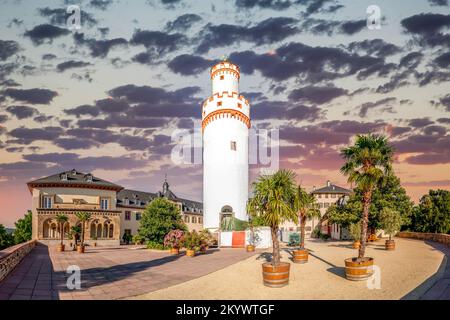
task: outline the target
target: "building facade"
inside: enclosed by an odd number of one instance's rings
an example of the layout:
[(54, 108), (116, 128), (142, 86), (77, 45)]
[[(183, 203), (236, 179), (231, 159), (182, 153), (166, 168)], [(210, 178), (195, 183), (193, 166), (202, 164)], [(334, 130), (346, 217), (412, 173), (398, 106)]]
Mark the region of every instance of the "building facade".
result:
[[(305, 237), (313, 237), (313, 230), (320, 230), (321, 233), (329, 235), (333, 239), (343, 239), (347, 238), (348, 234), (346, 230), (342, 230), (338, 225), (329, 223), (325, 213), (330, 206), (336, 204), (351, 194), (351, 190), (335, 185), (328, 180), (325, 186), (318, 189), (314, 187), (311, 193), (315, 198), (321, 214), (321, 218), (312, 218), (307, 220), (305, 227)], [(299, 227), (296, 223), (288, 221), (281, 226), (282, 238), (283, 241), (287, 241), (289, 233), (299, 231)]]
[(247, 220), (246, 206), (248, 198), (248, 176), (249, 172), (248, 159), (248, 148), (250, 121), (250, 108), (248, 100), (239, 94), (239, 87), (240, 71), (238, 66), (228, 61), (222, 61), (211, 68), (210, 73), (212, 84), (212, 94), (204, 103), (202, 109), (203, 155), (203, 193), (204, 215), (204, 227), (214, 231), (219, 228), (222, 218), (231, 216), (241, 220)]
[(89, 244), (104, 245), (119, 245), (125, 233), (133, 235), (138, 233), (139, 223), (146, 206), (157, 197), (164, 197), (175, 204), (180, 208), (180, 213), (189, 230), (203, 230), (203, 212), (202, 203), (185, 199), (179, 198), (170, 190), (169, 185), (166, 180), (163, 185), (163, 190), (156, 193), (150, 193), (125, 189), (118, 185), (96, 177), (91, 174), (86, 174), (73, 170), (32, 181), (27, 184), (32, 196), (32, 238), (48, 244), (57, 243), (60, 238), (60, 231), (56, 218), (56, 214), (66, 214), (70, 220), (64, 224), (64, 238), (69, 241), (69, 232), (73, 226), (81, 225), (75, 214), (79, 212), (87, 212), (91, 214), (91, 218), (86, 224), (85, 242)]

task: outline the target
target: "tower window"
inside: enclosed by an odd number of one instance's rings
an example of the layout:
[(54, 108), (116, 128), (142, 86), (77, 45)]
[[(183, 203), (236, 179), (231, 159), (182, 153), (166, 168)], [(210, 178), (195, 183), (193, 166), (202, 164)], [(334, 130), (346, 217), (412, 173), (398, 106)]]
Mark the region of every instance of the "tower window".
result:
[(218, 101), (217, 104), (217, 106), (222, 106), (222, 101)]
[(237, 104), (238, 108), (241, 108), (242, 110), (242, 105), (243, 104), (239, 103)]
[(220, 78), (220, 80), (224, 80), (224, 75), (221, 75)]
[(236, 151), (236, 141), (231, 141), (231, 146), (230, 144), (231, 150)]

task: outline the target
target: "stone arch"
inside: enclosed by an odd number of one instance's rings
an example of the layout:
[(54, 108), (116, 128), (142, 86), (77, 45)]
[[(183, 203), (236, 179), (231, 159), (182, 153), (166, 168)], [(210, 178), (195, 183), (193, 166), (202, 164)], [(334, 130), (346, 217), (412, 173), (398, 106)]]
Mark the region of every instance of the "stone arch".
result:
[(221, 212), (224, 213), (232, 213), (233, 211), (232, 207), (228, 205), (226, 205), (222, 207)]
[(43, 235), (44, 239), (56, 239), (60, 238), (60, 235), (58, 223), (53, 218), (49, 218), (43, 221)]

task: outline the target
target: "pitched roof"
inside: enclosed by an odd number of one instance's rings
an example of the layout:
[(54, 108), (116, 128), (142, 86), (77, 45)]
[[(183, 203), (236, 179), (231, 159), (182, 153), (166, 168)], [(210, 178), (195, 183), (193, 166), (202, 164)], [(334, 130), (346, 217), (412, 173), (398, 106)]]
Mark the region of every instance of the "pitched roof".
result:
[(350, 194), (353, 192), (350, 190), (336, 185), (329, 183), (331, 184), (327, 184), (326, 186), (312, 191), (311, 194), (322, 194), (326, 193), (345, 194)]
[[(158, 197), (158, 195), (154, 193), (151, 193), (134, 190), (126, 189), (124, 189), (117, 193), (117, 205), (121, 206), (140, 207), (144, 207), (148, 204), (147, 203)], [(125, 201), (127, 199), (129, 200), (129, 204), (126, 204)]]
[(123, 189), (123, 187), (113, 183), (96, 177), (89, 173), (88, 174), (80, 172), (74, 169), (63, 172), (53, 175), (35, 180), (28, 182), (27, 184), (30, 190), (35, 187), (50, 187), (52, 186), (90, 188), (107, 189), (112, 190), (119, 191)]

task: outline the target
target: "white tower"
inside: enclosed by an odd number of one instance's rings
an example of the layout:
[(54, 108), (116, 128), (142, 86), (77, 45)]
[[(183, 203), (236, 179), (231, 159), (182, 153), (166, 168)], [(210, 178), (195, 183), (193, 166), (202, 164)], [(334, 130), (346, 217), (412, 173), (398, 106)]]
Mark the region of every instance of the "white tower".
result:
[(203, 144), (203, 204), (204, 228), (213, 229), (218, 229), (223, 216), (231, 215), (241, 220), (247, 220), (246, 205), (248, 198), (248, 148), (250, 121), (250, 107), (248, 102), (243, 96), (239, 95), (239, 84), (240, 72), (239, 67), (227, 61), (222, 61), (211, 68), (210, 73), (212, 84), (212, 95), (203, 103), (202, 118)]

